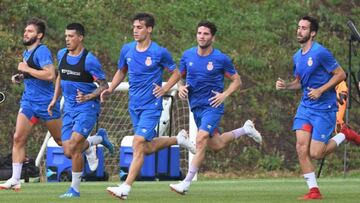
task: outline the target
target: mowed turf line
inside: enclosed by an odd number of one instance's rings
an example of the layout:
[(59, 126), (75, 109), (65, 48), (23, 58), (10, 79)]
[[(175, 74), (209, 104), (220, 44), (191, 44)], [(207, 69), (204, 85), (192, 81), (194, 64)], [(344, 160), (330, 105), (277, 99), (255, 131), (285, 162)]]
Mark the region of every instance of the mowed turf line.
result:
[[(170, 191), (169, 184), (174, 182), (163, 181), (159, 182), (136, 182), (127, 201), (128, 202), (149, 202), (164, 203), (179, 202), (194, 203), (202, 202), (206, 203), (217, 202), (229, 203), (227, 202), (267, 203), (275, 202), (273, 203), (297, 202), (297, 197), (307, 192), (305, 182), (300, 178), (282, 179), (245, 179), (227, 180), (199, 181), (194, 183), (191, 187), (191, 191), (186, 195), (182, 196)], [(77, 199), (59, 199), (57, 196), (66, 191), (70, 183), (32, 183), (22, 184), (22, 189), (20, 192), (8, 191), (0, 191), (0, 203), (19, 203), (24, 202), (29, 203), (48, 202), (75, 202), (80, 203), (103, 202), (117, 202), (120, 200), (109, 195), (106, 191), (106, 187), (117, 185), (113, 182), (83, 182), (81, 186), (81, 197)], [(360, 178), (322, 178), (318, 181), (325, 199), (320, 202), (336, 202), (347, 203), (360, 202), (359, 198), (360, 190)]]

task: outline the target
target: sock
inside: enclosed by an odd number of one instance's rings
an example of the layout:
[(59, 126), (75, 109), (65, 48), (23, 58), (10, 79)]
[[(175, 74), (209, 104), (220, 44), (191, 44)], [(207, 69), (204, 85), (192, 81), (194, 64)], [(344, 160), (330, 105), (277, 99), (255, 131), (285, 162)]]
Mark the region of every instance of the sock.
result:
[(311, 173), (304, 174), (304, 179), (305, 179), (307, 184), (309, 188), (309, 189), (314, 188), (318, 188), (317, 181), (316, 182), (315, 172), (309, 172)]
[(93, 146), (94, 145), (100, 144), (102, 141), (102, 137), (97, 135), (93, 135), (95, 136), (90, 136), (87, 138), (88, 144), (89, 142), (89, 147)]
[(242, 126), (241, 128), (236, 129), (232, 131), (231, 131), (234, 136), (235, 139), (239, 138), (241, 136), (246, 134), (245, 130)]
[(191, 182), (196, 173), (197, 173), (198, 169), (197, 167), (191, 166), (190, 166), (189, 170), (184, 180), (185, 181)]
[(79, 189), (81, 180), (82, 172), (72, 172), (72, 180), (71, 187), (77, 192), (79, 192)]
[(337, 134), (332, 138), (331, 139), (335, 141), (338, 147), (345, 139), (345, 135), (343, 133), (339, 133)]
[(12, 176), (11, 178), (16, 180), (19, 181), (21, 177), (21, 174), (23, 163), (12, 163)]

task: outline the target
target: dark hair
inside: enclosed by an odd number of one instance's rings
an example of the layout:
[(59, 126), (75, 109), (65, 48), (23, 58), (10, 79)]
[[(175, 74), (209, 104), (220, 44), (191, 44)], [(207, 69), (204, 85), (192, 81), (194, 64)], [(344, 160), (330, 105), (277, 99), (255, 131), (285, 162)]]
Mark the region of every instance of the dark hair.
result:
[(155, 24), (155, 19), (153, 15), (148, 13), (138, 13), (133, 17), (132, 22), (134, 22), (136, 20), (143, 21), (145, 22), (145, 26), (147, 27), (151, 27), (154, 28)]
[(202, 26), (210, 29), (211, 34), (214, 36), (216, 34), (217, 30), (216, 25), (213, 23), (209, 21), (205, 20), (204, 20), (200, 22), (199, 22), (197, 26), (197, 28), (202, 27)]
[(307, 16), (304, 16), (300, 19), (302, 20), (306, 20), (310, 22), (310, 32), (314, 31), (315, 32), (317, 33), (319, 28), (319, 24), (317, 19), (311, 16), (305, 15)]
[(44, 20), (34, 17), (31, 18), (27, 21), (26, 26), (30, 25), (34, 25), (36, 27), (37, 33), (41, 33), (43, 34), (40, 40), (42, 40), (45, 35), (46, 28), (46, 24)]
[(85, 29), (83, 25), (79, 23), (71, 23), (67, 25), (66, 28), (68, 30), (75, 30), (77, 34), (81, 35), (85, 37)]

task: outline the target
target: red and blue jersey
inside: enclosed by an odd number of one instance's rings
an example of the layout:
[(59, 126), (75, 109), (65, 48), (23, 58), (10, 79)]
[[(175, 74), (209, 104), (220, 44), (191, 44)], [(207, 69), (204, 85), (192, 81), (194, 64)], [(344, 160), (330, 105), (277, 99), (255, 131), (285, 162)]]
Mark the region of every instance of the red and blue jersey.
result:
[(313, 100), (308, 97), (309, 88), (317, 89), (327, 83), (333, 76), (332, 71), (333, 71), (340, 66), (329, 50), (324, 47), (317, 42), (313, 42), (313, 43), (309, 51), (303, 54), (301, 49), (296, 52), (293, 57), (294, 69), (294, 76), (300, 80), (303, 94), (300, 104), (306, 107), (319, 110), (326, 110), (335, 111), (337, 110), (336, 97), (336, 93), (335, 88), (332, 88), (323, 93), (318, 99)]
[(176, 69), (176, 65), (167, 49), (158, 45), (158, 44), (152, 41), (147, 50), (141, 52), (135, 49), (137, 42), (134, 41), (123, 46), (121, 50), (118, 65), (119, 70), (128, 70), (129, 88), (129, 108), (134, 110), (139, 109), (162, 109), (162, 97), (156, 98), (153, 94), (154, 84), (161, 86), (162, 80), (163, 70), (166, 69), (171, 72)]
[(67, 49), (65, 48), (58, 51), (57, 57), (59, 64), (59, 71), (61, 75), (61, 85), (62, 93), (64, 97), (65, 101), (64, 106), (64, 111), (84, 111), (93, 109), (95, 111), (100, 111), (100, 103), (99, 99), (95, 99), (80, 103), (76, 102), (77, 90), (80, 90), (84, 95), (92, 93), (97, 87), (92, 81), (99, 80), (105, 80), (105, 74), (99, 61), (92, 53), (84, 49), (78, 56), (71, 56), (67, 54)]
[[(22, 101), (26, 100), (28, 101), (35, 102), (38, 104), (47, 104), (51, 101), (54, 94), (54, 86), (52, 81), (48, 81), (39, 79), (34, 77), (25, 77), (24, 82), (25, 88), (22, 97)], [(45, 45), (41, 44), (39, 46), (31, 50), (25, 50), (23, 53), (23, 60), (27, 61), (28, 65), (33, 64), (35, 69), (43, 69), (45, 66), (53, 64), (53, 60), (52, 55), (49, 49)], [(32, 57), (32, 62), (27, 60), (31, 60)]]
[[(215, 48), (208, 56), (200, 56), (197, 52), (198, 48), (196, 46), (185, 51), (181, 59), (179, 67), (182, 75), (186, 75), (186, 83), (188, 86), (188, 95), (191, 108), (192, 110), (196, 107), (211, 107), (209, 99), (215, 95), (212, 91), (220, 92), (220, 93), (224, 91), (224, 77), (230, 77), (237, 73), (237, 72), (230, 58), (219, 50)], [(223, 111), (224, 107), (224, 104), (221, 104), (218, 108)]]

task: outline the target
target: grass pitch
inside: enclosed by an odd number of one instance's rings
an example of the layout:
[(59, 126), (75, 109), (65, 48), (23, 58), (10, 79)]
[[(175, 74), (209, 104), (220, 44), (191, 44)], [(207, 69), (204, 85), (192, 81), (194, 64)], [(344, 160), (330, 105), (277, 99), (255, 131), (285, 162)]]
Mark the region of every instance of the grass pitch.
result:
[[(265, 202), (268, 203), (274, 202), (275, 203), (298, 202), (297, 197), (307, 192), (307, 186), (301, 178), (290, 178), (283, 179), (279, 178), (277, 179), (246, 179), (197, 181), (193, 183), (188, 194), (184, 196), (179, 195), (171, 191), (168, 185), (173, 182), (164, 181), (158, 182), (137, 182), (135, 183), (129, 196), (126, 202), (148, 202), (161, 203), (184, 202), (188, 203), (192, 202), (197, 203), (203, 202), (210, 203), (215, 202), (228, 203), (232, 202), (261, 203)], [(105, 188), (109, 186), (116, 186), (116, 182), (82, 182), (80, 187), (81, 191), (81, 197), (76, 199), (59, 199), (58, 196), (66, 191), (71, 183), (23, 183), (21, 191), (17, 192), (5, 190), (0, 191), (0, 203), (19, 203), (23, 202), (30, 203), (34, 203), (73, 202), (81, 203), (104, 202), (118, 202), (120, 200), (109, 195)], [(324, 198), (321, 202), (335, 202), (348, 203), (359, 202), (360, 178), (320, 178), (318, 182)]]

